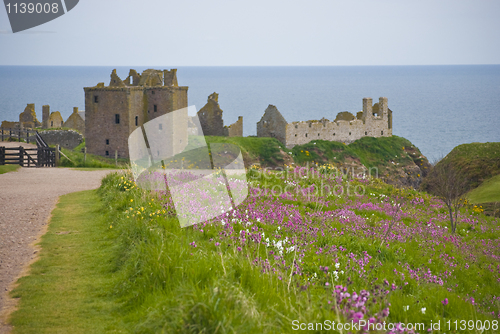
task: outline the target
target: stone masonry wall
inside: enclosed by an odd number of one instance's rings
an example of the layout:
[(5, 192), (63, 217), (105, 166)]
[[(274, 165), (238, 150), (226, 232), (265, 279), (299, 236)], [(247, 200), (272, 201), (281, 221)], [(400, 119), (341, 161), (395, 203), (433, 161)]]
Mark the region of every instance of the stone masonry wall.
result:
[[(128, 136), (139, 127), (161, 116), (187, 107), (187, 87), (177, 87), (176, 71), (162, 71), (148, 69), (139, 75), (136, 71), (132, 70), (126, 80), (121, 80), (114, 70), (111, 74), (110, 85), (106, 87), (102, 82), (94, 87), (85, 87), (85, 131), (87, 152), (98, 155), (114, 157), (116, 150), (120, 158), (128, 158)], [(175, 121), (184, 124), (185, 130), (176, 129), (168, 130), (167, 124), (162, 124), (163, 135), (168, 135), (164, 142), (172, 146), (171, 150), (178, 153), (187, 144), (187, 115)], [(164, 85), (164, 74), (168, 74), (167, 85)], [(172, 135), (178, 136), (175, 142)]]
[(66, 121), (63, 125), (63, 127), (67, 128), (71, 128), (76, 130), (82, 134), (84, 137), (85, 135), (85, 122), (79, 114), (78, 109), (78, 107), (73, 107), (73, 112)]
[(59, 145), (64, 148), (71, 149), (76, 147), (83, 142), (83, 136), (79, 133), (73, 130), (49, 130), (40, 132), (41, 137), (43, 138), (48, 145)]
[(225, 135), (229, 137), (242, 137), (243, 135), (243, 117), (239, 116), (237, 121), (231, 125), (227, 126), (224, 127)]
[(286, 132), (287, 122), (285, 119), (274, 105), (269, 105), (260, 121), (257, 124), (257, 137), (272, 137), (277, 138), (281, 142), (286, 145)]
[(387, 98), (381, 97), (379, 100), (379, 115), (373, 115), (372, 108), (372, 98), (367, 98), (363, 99), (363, 114), (362, 119), (355, 118), (351, 121), (341, 120), (331, 122), (327, 120), (299, 122), (290, 123), (286, 125), (286, 147), (290, 148), (296, 145), (306, 144), (312, 140), (318, 139), (343, 142), (347, 144), (352, 142), (365, 136), (378, 137), (387, 137), (392, 136), (392, 128), (389, 127), (389, 111), (387, 105)]
[(30, 128), (40, 127), (41, 125), (36, 116), (35, 109), (35, 104), (27, 104), (27, 106), (23, 112), (19, 115), (19, 122), (21, 126), (21, 127)]
[[(104, 156), (114, 157), (116, 150), (119, 157), (128, 157), (129, 114), (128, 110), (129, 102), (129, 94), (127, 88), (120, 88), (85, 88), (85, 115), (86, 145), (88, 153)], [(118, 114), (119, 124), (115, 121)]]
[(203, 131), (204, 135), (209, 136), (224, 136), (224, 125), (222, 117), (223, 112), (219, 105), (218, 100), (218, 94), (215, 92), (208, 97), (206, 105), (199, 110), (197, 114)]

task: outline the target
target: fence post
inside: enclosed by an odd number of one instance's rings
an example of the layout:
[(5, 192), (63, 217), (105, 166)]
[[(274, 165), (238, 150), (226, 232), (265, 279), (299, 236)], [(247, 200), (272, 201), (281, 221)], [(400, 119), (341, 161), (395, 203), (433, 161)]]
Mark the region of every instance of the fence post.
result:
[(19, 165), (22, 167), (24, 167), (24, 149), (21, 145), (19, 148)]
[(0, 165), (4, 165), (5, 163), (5, 147), (0, 147)]
[(60, 158), (59, 149), (59, 145), (56, 145), (55, 156), (55, 166), (58, 166), (59, 164)]
[(117, 157), (118, 155), (117, 150), (115, 150), (115, 166), (117, 166)]

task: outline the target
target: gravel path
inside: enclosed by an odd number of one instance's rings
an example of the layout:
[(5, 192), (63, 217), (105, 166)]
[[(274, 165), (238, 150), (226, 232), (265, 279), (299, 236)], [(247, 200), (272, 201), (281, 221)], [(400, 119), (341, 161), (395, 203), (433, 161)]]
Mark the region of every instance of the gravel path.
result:
[[(98, 188), (102, 178), (113, 170), (81, 171), (64, 168), (21, 168), (16, 172), (11, 172), (0, 175), (0, 334), (10, 333), (11, 327), (4, 324), (8, 316), (15, 308), (17, 301), (8, 297), (8, 293), (12, 288), (17, 278), (26, 274), (30, 263), (35, 260), (38, 250), (34, 245), (39, 242), (41, 236), (45, 233), (50, 215), (56, 204), (59, 196), (73, 192)], [(2, 142), (0, 142), (0, 146), (4, 146)], [(15, 146), (20, 146), (17, 142)]]

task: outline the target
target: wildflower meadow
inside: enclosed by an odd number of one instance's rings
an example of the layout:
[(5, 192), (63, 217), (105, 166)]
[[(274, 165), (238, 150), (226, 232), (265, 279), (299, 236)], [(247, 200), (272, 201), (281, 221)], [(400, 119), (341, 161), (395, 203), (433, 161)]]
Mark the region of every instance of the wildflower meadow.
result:
[[(99, 192), (106, 205), (109, 224), (107, 231), (115, 237), (117, 282), (112, 291), (120, 301), (123, 316), (136, 332), (251, 333), (335, 332), (342, 333), (496, 333), (500, 331), (500, 228), (498, 219), (483, 215), (482, 208), (465, 202), (459, 212), (456, 234), (450, 231), (448, 213), (443, 203), (430, 195), (408, 188), (395, 188), (373, 176), (339, 173), (330, 165), (275, 170), (252, 167), (246, 174), (249, 186), (248, 196), (242, 204), (208, 221), (181, 228), (169, 191), (152, 191), (138, 188), (130, 174), (114, 174), (105, 178)], [(231, 188), (238, 188), (238, 180), (231, 180)], [(193, 202), (192, 211), (202, 210)]]

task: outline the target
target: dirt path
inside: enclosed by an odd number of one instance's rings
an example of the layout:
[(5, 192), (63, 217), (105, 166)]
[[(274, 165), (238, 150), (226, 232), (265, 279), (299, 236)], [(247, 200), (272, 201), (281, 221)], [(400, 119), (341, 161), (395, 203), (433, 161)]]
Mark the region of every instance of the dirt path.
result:
[[(39, 242), (41, 236), (45, 233), (50, 215), (56, 204), (59, 196), (73, 192), (98, 188), (103, 177), (113, 171), (109, 170), (87, 171), (80, 171), (64, 168), (21, 168), (16, 172), (5, 173), (0, 175), (0, 334), (10, 333), (11, 327), (5, 324), (7, 317), (14, 309), (17, 301), (8, 297), (8, 293), (12, 288), (17, 278), (26, 274), (29, 265), (37, 255), (38, 251), (34, 245)], [(19, 142), (14, 144), (19, 147)]]

